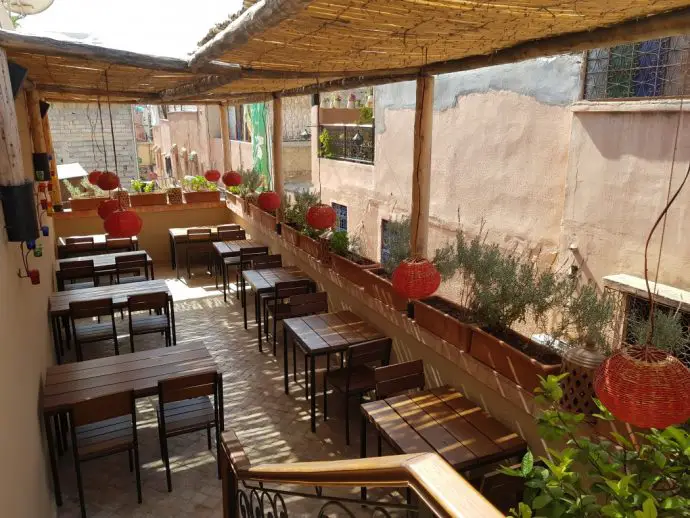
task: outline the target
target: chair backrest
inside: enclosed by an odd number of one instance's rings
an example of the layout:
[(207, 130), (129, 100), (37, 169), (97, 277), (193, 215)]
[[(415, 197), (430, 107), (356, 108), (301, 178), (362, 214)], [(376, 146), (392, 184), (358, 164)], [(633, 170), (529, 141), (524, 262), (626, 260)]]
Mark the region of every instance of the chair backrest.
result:
[(211, 241), (211, 228), (191, 228), (187, 230), (187, 241)]
[(131, 254), (115, 257), (115, 267), (118, 282), (119, 282), (121, 273), (128, 273), (135, 269), (142, 268), (147, 281), (149, 279), (148, 260), (147, 252), (140, 252), (142, 253)]
[(95, 249), (93, 242), (87, 242), (83, 243), (72, 243), (66, 244), (64, 248), (62, 253), (66, 256), (83, 255), (92, 255)]
[(387, 366), (389, 362), (392, 345), (392, 340), (386, 337), (361, 343), (348, 348), (347, 355), (347, 366), (352, 367), (377, 363), (381, 366)]
[(57, 273), (58, 279), (64, 281), (69, 281), (89, 279), (95, 282), (95, 272), (93, 260), (89, 259), (78, 259), (80, 260), (62, 261), (60, 264), (60, 269)]
[(222, 224), (224, 225), (219, 225), (217, 226), (217, 230), (219, 233), (223, 231), (231, 231), (242, 230), (240, 225), (238, 224)]
[(132, 415), (133, 423), (136, 424), (135, 400), (133, 391), (127, 391), (103, 396), (78, 402), (71, 408), (71, 423), (72, 427), (82, 426), (110, 419), (127, 415)]
[(109, 250), (134, 250), (134, 242), (132, 238), (117, 238), (106, 235), (106, 248)]
[(254, 257), (252, 260), (252, 268), (256, 270), (282, 267), (282, 256), (279, 254), (275, 254), (273, 255), (269, 255)]
[(242, 229), (227, 229), (221, 230), (219, 227), (218, 233), (220, 241), (227, 241), (242, 240), (246, 239), (246, 232)]
[(67, 237), (65, 240), (66, 245), (81, 244), (88, 244), (92, 245), (94, 244), (94, 240), (93, 236), (85, 236), (81, 237)]
[(290, 297), (289, 305), (290, 307), (290, 315), (294, 317), (310, 315), (328, 312), (328, 300), (326, 292), (320, 292), (316, 293), (311, 293), (294, 295)]
[(159, 404), (167, 403), (209, 395), (217, 396), (219, 378), (219, 374), (215, 371), (204, 372), (159, 380), (158, 385)]
[(280, 300), (290, 298), (299, 295), (312, 293), (312, 281), (308, 279), (299, 279), (301, 280), (278, 282), (276, 282), (274, 288), (274, 299), (276, 303)]
[(415, 389), (423, 390), (425, 384), (424, 369), (422, 360), (415, 360), (377, 368), (375, 369), (376, 399), (382, 399)]
[(72, 319), (94, 317), (109, 315), (114, 316), (113, 303), (111, 298), (103, 298), (94, 300), (70, 302), (69, 307), (70, 315)]
[(156, 292), (152, 293), (132, 295), (127, 297), (128, 310), (130, 314), (137, 311), (152, 310), (164, 310), (167, 315), (168, 311), (168, 294), (165, 292)]
[(240, 260), (239, 267), (241, 271), (245, 267), (250, 268), (253, 263), (253, 259), (259, 256), (264, 256), (268, 255), (269, 250), (267, 246), (259, 246), (255, 247), (240, 248)]

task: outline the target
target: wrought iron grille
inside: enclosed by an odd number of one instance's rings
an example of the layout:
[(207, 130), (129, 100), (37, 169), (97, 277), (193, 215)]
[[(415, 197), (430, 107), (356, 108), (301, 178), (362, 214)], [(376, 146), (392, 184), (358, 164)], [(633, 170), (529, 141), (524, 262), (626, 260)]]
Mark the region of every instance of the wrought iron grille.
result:
[(373, 164), (375, 148), (374, 125), (338, 124), (331, 124), (319, 126), (319, 157), (370, 164)]
[(332, 207), (336, 214), (336, 230), (341, 231), (347, 231), (348, 222), (347, 217), (348, 215), (347, 210), (347, 206), (338, 204), (336, 203), (332, 203)]
[(585, 99), (592, 100), (632, 98), (667, 97), (676, 97), (690, 92), (690, 80), (686, 80), (688, 65), (688, 50), (690, 46), (690, 36), (678, 36), (645, 41), (608, 48), (596, 49), (588, 51), (585, 86)]

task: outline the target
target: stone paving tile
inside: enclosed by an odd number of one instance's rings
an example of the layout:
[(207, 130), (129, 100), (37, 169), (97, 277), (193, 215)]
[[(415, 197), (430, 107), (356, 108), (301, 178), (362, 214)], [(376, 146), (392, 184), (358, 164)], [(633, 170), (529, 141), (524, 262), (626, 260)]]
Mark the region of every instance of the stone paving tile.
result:
[[(352, 458), (359, 458), (359, 414), (352, 401), (351, 446), (345, 446), (342, 397), (329, 396), (329, 420), (325, 423), (319, 411), (317, 433), (311, 433), (309, 426), (309, 401), (304, 398), (303, 363), (298, 357), (298, 383), (290, 377), (290, 395), (284, 395), (282, 354), (280, 336), (277, 358), (266, 348), (259, 354), (255, 326), (251, 319), (248, 331), (243, 329), (241, 305), (233, 296), (226, 305), (209, 277), (200, 274), (189, 283), (175, 280), (174, 272), (158, 268), (156, 277), (168, 279), (175, 298), (178, 344), (193, 340), (203, 340), (223, 373), (225, 426), (235, 431), (253, 464)], [(158, 441), (155, 407), (158, 399), (154, 397), (139, 400), (137, 405), (143, 494), (143, 504), (137, 504), (134, 474), (129, 472), (126, 453), (82, 463), (87, 515), (92, 518), (179, 517), (222, 517), (221, 485), (217, 477), (215, 442), (212, 451), (207, 450), (206, 433), (202, 431), (169, 439), (173, 490), (168, 494)], [(64, 503), (58, 514), (59, 518), (79, 517), (79, 505), (71, 449), (59, 461)], [(285, 500), (290, 516), (317, 516), (324, 501), (288, 496)], [(136, 351), (165, 346), (163, 336), (154, 334), (135, 338)], [(100, 343), (84, 347), (85, 359), (114, 354), (112, 344)], [(117, 320), (121, 354), (128, 353), (127, 320)], [(358, 498), (359, 490), (326, 488), (324, 494)], [(373, 498), (400, 501), (400, 493), (375, 489)], [(356, 504), (349, 509), (356, 515), (371, 515)], [(376, 440), (371, 431), (368, 442), (370, 455), (374, 453)], [(280, 487), (314, 494), (313, 488)], [(317, 410), (321, 409), (320, 380), (317, 386)], [(340, 511), (329, 511), (328, 516), (348, 516)]]

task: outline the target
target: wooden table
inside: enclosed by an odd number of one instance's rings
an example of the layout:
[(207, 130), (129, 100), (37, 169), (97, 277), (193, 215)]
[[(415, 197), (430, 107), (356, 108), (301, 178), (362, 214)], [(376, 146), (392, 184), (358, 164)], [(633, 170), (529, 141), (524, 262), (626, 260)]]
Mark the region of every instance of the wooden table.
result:
[(216, 289), (218, 286), (218, 271), (222, 269), (223, 277), (223, 282), (224, 294), (227, 287), (228, 282), (226, 269), (223, 263), (223, 259), (227, 257), (239, 256), (242, 249), (263, 246), (260, 242), (249, 239), (243, 239), (245, 240), (222, 241), (217, 241), (212, 243), (213, 248), (216, 256)]
[[(58, 280), (58, 286), (61, 287), (62, 281), (59, 274), (62, 263), (67, 262), (81, 260), (92, 260), (94, 264), (94, 268), (97, 273), (112, 271), (115, 269), (115, 261), (116, 257), (125, 257), (145, 253), (141, 251), (129, 251), (125, 252), (112, 253), (90, 256), (82, 256), (65, 259), (60, 259), (56, 261), (56, 276)], [(147, 266), (148, 269), (149, 267), (151, 279), (154, 280), (154, 269), (152, 259), (148, 253), (146, 254)]]
[(361, 435), (361, 457), (367, 457), (366, 440), (366, 423), (371, 422), (396, 452), (402, 454), (428, 452), (438, 453), (458, 471), (466, 471), (497, 463), (516, 456), (520, 456), (527, 450), (527, 444), (518, 434), (510, 430), (452, 387), (446, 386), (407, 395), (397, 396), (361, 405), (362, 416)]
[[(106, 234), (96, 234), (92, 235), (59, 237), (57, 241), (57, 258), (65, 258), (69, 256), (66, 251), (67, 247), (66, 240), (73, 237), (92, 237), (94, 241), (93, 246), (93, 254), (106, 253), (108, 249), (106, 245)], [(137, 236), (132, 237), (133, 251), (138, 250), (139, 244)], [(82, 250), (79, 254), (83, 254)]]
[(126, 307), (128, 295), (143, 294), (158, 292), (166, 292), (169, 298), (173, 343), (176, 344), (176, 332), (174, 306), (172, 295), (165, 280), (151, 280), (141, 282), (93, 287), (70, 291), (53, 292), (49, 298), (49, 315), (51, 322), (57, 363), (61, 363), (62, 339), (60, 328), (60, 319), (69, 316), (69, 302), (94, 300), (102, 298), (112, 298), (114, 307), (118, 309)]
[(255, 293), (255, 319), (260, 318), (259, 299), (261, 294), (273, 291), (277, 282), (286, 282), (304, 279), (308, 279), (307, 275), (296, 267), (280, 267), (258, 270), (247, 270), (242, 272), (241, 285), (241, 301), (244, 311), (244, 328), (247, 329), (246, 283), (248, 283), (250, 287)]
[[(364, 342), (385, 337), (381, 332), (350, 311), (339, 312), (287, 319), (283, 321), (284, 329), (284, 373), (285, 393), (289, 394), (288, 381), (288, 347), (289, 339), (301, 349), (309, 363), (309, 376), (305, 381), (305, 388), (307, 397), (311, 397), (311, 430), (315, 433), (316, 425), (316, 390), (315, 367), (316, 357), (344, 351), (351, 346)], [(293, 353), (293, 370), (296, 379), (296, 359)], [(326, 362), (328, 372), (330, 362)]]
[[(62, 503), (55, 448), (55, 441), (51, 424), (51, 418), (67, 412), (77, 403), (96, 397), (133, 390), (136, 398), (146, 397), (157, 394), (158, 381), (171, 377), (206, 371), (217, 371), (216, 364), (202, 341), (195, 341), (173, 348), (162, 348), (50, 367), (47, 371), (43, 391), (42, 404), (47, 435), (51, 469), (57, 505)], [(61, 438), (58, 434), (58, 450), (62, 450)]]
[[(218, 241), (218, 226), (232, 225), (228, 223), (227, 224), (200, 226), (177, 228), (169, 228), (169, 241), (171, 260), (171, 267), (176, 271), (178, 262), (178, 253), (181, 249), (178, 245), (187, 243), (187, 231), (191, 229), (211, 229), (211, 241)], [(236, 230), (243, 230), (238, 224)]]

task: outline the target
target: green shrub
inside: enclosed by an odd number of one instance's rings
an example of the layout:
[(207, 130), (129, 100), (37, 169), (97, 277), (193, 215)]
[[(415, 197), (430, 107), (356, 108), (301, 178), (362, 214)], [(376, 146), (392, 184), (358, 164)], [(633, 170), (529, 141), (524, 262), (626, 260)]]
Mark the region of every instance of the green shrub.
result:
[(210, 182), (203, 176), (194, 176), (190, 178), (185, 178), (182, 180), (182, 184), (186, 191), (190, 192), (209, 191), (216, 191), (218, 186), (214, 183)]
[(392, 220), (387, 223), (386, 230), (386, 241), (385, 246), (387, 253), (382, 262), (382, 267), (388, 275), (392, 275), (393, 272), (402, 261), (410, 257), (411, 251), (410, 245), (411, 235), (410, 219), (407, 215), (397, 220)]
[(630, 330), (636, 344), (645, 344), (649, 341), (650, 344), (660, 349), (665, 350), (677, 356), (681, 356), (686, 355), (690, 341), (687, 330), (683, 326), (679, 313), (675, 312), (656, 309), (655, 312), (654, 331), (652, 336), (650, 333), (650, 323), (649, 319), (633, 313), (630, 317)]

